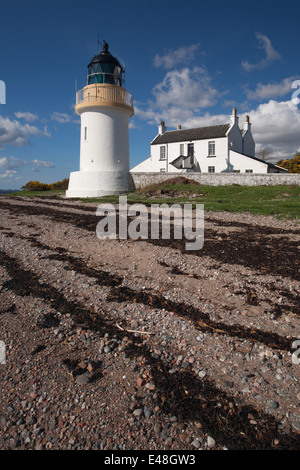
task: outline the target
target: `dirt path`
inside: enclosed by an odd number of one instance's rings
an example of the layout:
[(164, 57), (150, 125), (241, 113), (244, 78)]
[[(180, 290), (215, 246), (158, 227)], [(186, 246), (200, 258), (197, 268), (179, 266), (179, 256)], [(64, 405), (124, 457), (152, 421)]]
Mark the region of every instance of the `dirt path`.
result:
[(96, 204), (81, 204), (75, 201), (10, 198), (2, 196), (0, 202), (0, 339), (6, 346), (6, 363), (0, 365), (1, 387), (0, 414), (1, 418), (0, 449), (113, 449), (117, 450), (280, 449), (299, 449), (300, 418), (299, 413), (299, 317), (299, 252), (300, 232), (298, 223), (245, 214), (205, 213), (205, 245), (199, 252), (185, 251), (184, 240), (99, 240), (96, 235)]

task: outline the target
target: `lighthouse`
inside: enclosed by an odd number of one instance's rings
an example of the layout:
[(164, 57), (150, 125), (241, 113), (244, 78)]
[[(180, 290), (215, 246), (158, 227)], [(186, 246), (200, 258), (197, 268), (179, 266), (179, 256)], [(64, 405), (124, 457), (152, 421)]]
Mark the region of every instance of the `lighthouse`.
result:
[(76, 103), (75, 112), (81, 117), (80, 144), (80, 170), (71, 172), (66, 197), (100, 197), (106, 195), (122, 194), (132, 189), (131, 176), (129, 172), (129, 119), (134, 113), (132, 95), (125, 90), (125, 69), (123, 63), (109, 52), (109, 45), (104, 41), (102, 51), (92, 59), (88, 66), (87, 85), (76, 93)]

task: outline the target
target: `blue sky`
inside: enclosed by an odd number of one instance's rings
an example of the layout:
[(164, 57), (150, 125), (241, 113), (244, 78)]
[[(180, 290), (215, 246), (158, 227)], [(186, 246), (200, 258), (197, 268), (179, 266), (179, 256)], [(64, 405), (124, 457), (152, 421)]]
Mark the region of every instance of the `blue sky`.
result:
[(249, 114), (257, 146), (271, 146), (273, 150), (272, 158), (291, 157), (300, 147), (300, 106), (297, 91), (300, 87), (300, 69), (298, 44), (300, 8), (300, 0), (239, 0), (201, 2), (197, 0), (176, 1), (136, 0), (106, 2), (101, 0), (85, 2), (71, 1), (1, 0), (0, 59), (0, 80), (6, 84), (6, 104), (0, 104), (0, 188), (19, 188), (28, 181), (33, 180), (49, 183), (61, 180), (79, 168), (79, 141), (80, 121), (74, 111), (76, 82), (78, 90), (86, 84), (87, 65), (98, 51), (97, 38), (109, 42), (111, 53), (122, 59), (126, 66), (126, 90), (134, 95), (135, 116), (130, 120), (130, 166), (134, 166), (150, 156), (150, 141), (155, 137), (160, 120), (163, 119), (170, 130), (181, 124), (183, 128), (210, 125), (228, 122), (233, 106), (237, 107), (241, 127), (245, 114)]

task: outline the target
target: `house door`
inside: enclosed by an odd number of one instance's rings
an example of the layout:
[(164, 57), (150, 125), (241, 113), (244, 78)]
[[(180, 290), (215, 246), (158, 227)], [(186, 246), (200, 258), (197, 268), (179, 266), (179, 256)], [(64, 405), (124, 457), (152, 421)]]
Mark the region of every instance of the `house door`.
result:
[(188, 145), (188, 156), (193, 156), (194, 154), (194, 145), (195, 144), (191, 143), (189, 144)]

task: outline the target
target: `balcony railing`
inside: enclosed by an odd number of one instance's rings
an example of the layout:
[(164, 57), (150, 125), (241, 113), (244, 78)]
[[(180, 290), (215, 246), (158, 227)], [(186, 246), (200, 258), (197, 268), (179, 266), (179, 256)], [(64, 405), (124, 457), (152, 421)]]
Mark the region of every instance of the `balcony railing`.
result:
[(95, 84), (93, 85), (89, 85), (80, 90), (76, 94), (76, 105), (79, 105), (83, 103), (89, 102), (105, 104), (118, 104), (133, 107), (133, 96), (124, 89), (118, 86), (102, 84)]

